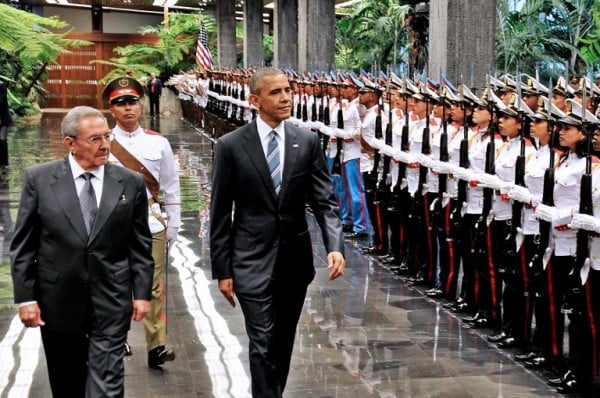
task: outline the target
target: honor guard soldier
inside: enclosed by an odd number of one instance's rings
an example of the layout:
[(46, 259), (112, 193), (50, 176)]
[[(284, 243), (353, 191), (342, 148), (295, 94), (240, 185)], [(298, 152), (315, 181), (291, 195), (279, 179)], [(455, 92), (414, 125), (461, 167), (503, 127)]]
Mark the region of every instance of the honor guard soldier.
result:
[(166, 339), (166, 326), (167, 320), (164, 305), (165, 292), (163, 280), (167, 258), (168, 242), (175, 242), (177, 238), (177, 231), (180, 225), (180, 190), (178, 172), (170, 144), (167, 139), (158, 133), (141, 127), (139, 121), (141, 110), (140, 99), (143, 95), (143, 88), (138, 81), (130, 77), (123, 77), (110, 81), (102, 92), (103, 99), (109, 103), (111, 112), (117, 123), (113, 130), (114, 139), (111, 145), (110, 161), (139, 172), (143, 175), (147, 188), (149, 215), (148, 219), (152, 238), (152, 255), (155, 263), (151, 305), (151, 310), (143, 321), (145, 329), (148, 354), (148, 367), (156, 368), (168, 361), (175, 360), (175, 352), (165, 349)]

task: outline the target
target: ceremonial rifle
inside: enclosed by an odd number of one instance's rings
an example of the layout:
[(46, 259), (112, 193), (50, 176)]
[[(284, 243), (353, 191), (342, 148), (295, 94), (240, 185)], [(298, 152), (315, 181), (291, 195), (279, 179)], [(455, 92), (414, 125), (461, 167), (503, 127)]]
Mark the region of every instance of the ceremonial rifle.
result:
[[(385, 138), (385, 144), (391, 146), (392, 144), (392, 116), (391, 89), (388, 82), (386, 94), (388, 102), (388, 122), (386, 127)], [(388, 177), (390, 170), (391, 157), (384, 155), (383, 164), (383, 171), (377, 187), (380, 192), (386, 191)]]
[[(423, 87), (420, 91), (424, 98), (426, 103), (426, 108), (425, 125), (422, 134), (422, 140), (421, 153), (426, 156), (429, 156), (431, 152), (431, 147), (430, 140), (431, 136), (430, 131), (430, 99), (425, 87), (425, 83), (424, 82)], [(423, 188), (427, 181), (428, 168), (420, 163), (419, 170), (418, 188), (414, 198), (415, 208), (419, 215), (423, 203)]]
[[(442, 162), (449, 162), (448, 143), (448, 138), (446, 114), (446, 100), (447, 102), (446, 91), (450, 89), (444, 85), (441, 89), (440, 101), (442, 108), (442, 132), (440, 136), (440, 149), (439, 160)], [(443, 209), (444, 195), (447, 189), (447, 181), (448, 175), (444, 173), (438, 173), (438, 203), (436, 207), (437, 211), (436, 210), (437, 217), (433, 217), (438, 220), (438, 228), (444, 228), (443, 213)], [(442, 80), (440, 75), (440, 77), (440, 87)]]
[[(324, 101), (325, 103), (323, 111), (323, 119), (322, 121), (325, 126), (330, 126), (330, 102), (329, 93), (325, 94), (323, 91), (323, 84), (322, 87), (322, 105)], [(322, 134), (322, 142), (323, 151), (326, 152), (327, 148), (330, 138), (328, 134)], [(324, 85), (327, 91), (327, 84)]]
[[(343, 144), (344, 140), (340, 137), (336, 137), (336, 143), (337, 149), (336, 154), (333, 160), (332, 170), (331, 175), (341, 175), (341, 155), (343, 148)], [(341, 93), (341, 89), (338, 89), (338, 95), (337, 99), (338, 103), (337, 118), (337, 129), (344, 130), (344, 124), (342, 104)]]
[[(459, 178), (457, 185), (457, 203), (455, 208), (450, 215), (451, 223), (451, 234), (453, 241), (460, 241), (462, 238), (462, 232), (463, 228), (462, 223), (463, 215), (462, 211), (463, 205), (467, 200), (467, 189), (468, 181)], [(464, 95), (462, 95), (463, 85), (460, 85), (459, 88), (462, 99), (463, 119), (464, 123), (463, 128), (463, 137), (460, 144), (459, 155), (459, 166), (468, 170), (469, 166), (468, 148), (469, 142), (469, 125), (467, 119), (467, 102)]]
[[(529, 267), (533, 269), (532, 275), (533, 279), (527, 287), (527, 294), (532, 293), (539, 297), (543, 289), (544, 261), (544, 257), (546, 249), (549, 245), (552, 225), (550, 221), (539, 219), (539, 239), (536, 243), (536, 251), (530, 262)], [(554, 200), (555, 166), (555, 152), (553, 146), (555, 130), (555, 126), (554, 119), (551, 112), (552, 108), (552, 80), (550, 80), (549, 87), (549, 91), (547, 128), (549, 136), (548, 146), (549, 152), (549, 164), (545, 171), (544, 176), (542, 199), (542, 204), (549, 206), (554, 206)]]
[[(487, 235), (488, 216), (492, 208), (494, 189), (493, 188), (483, 187), (483, 195), (482, 214), (476, 223), (476, 231), (474, 239), (474, 246), (478, 254), (482, 254), (486, 253), (487, 247), (486, 237)], [(486, 174), (495, 175), (495, 138), (494, 103), (488, 90), (487, 105), (491, 116), (488, 129), (489, 135), (489, 140), (486, 149), (485, 166), (484, 171)]]
[[(404, 123), (402, 127), (400, 149), (403, 152), (408, 152), (409, 148), (409, 123), (408, 100), (410, 96), (408, 89), (407, 78), (403, 77), (400, 94), (403, 96), (405, 105), (404, 110)], [(393, 189), (391, 199), (388, 206), (390, 211), (399, 211), (401, 202), (402, 181), (406, 178), (406, 170), (407, 164), (403, 162), (399, 162), (398, 167), (398, 177), (397, 182)]]
[[(580, 271), (590, 254), (589, 241), (589, 231), (582, 229), (577, 230), (576, 245), (576, 256), (574, 268), (569, 276), (568, 287), (565, 296), (565, 301), (561, 312), (569, 314), (576, 310), (581, 308), (581, 294), (582, 286), (580, 276)], [(589, 131), (586, 121), (587, 112), (586, 107), (586, 83), (585, 78), (581, 78), (580, 83), (580, 88), (582, 91), (582, 132), (586, 140), (585, 144), (584, 153), (586, 160), (585, 172), (581, 178), (579, 210), (581, 214), (593, 215), (592, 180), (592, 147), (593, 131)]]

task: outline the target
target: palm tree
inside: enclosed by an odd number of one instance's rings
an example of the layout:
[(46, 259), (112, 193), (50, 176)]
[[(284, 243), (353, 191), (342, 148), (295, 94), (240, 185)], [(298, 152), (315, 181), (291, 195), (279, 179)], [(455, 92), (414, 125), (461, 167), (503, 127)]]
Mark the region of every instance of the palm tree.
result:
[(90, 45), (91, 43), (79, 40), (72, 40), (64, 37), (71, 31), (59, 32), (68, 28), (68, 24), (55, 17), (46, 18), (30, 13), (16, 9), (8, 5), (0, 4), (0, 77), (9, 83), (9, 102), (14, 113), (20, 116), (34, 114), (38, 112), (34, 104), (43, 102), (44, 88), (42, 84), (47, 73), (47, 67), (56, 61), (60, 54), (68, 53), (70, 49)]
[[(342, 20), (338, 22), (338, 32), (343, 33), (345, 37), (337, 39), (338, 50), (345, 52), (346, 64), (348, 65), (348, 58), (352, 59), (351, 63), (354, 68), (358, 67), (367, 68), (374, 65), (379, 66), (387, 64), (397, 64), (400, 55), (400, 50), (406, 50), (406, 42), (407, 36), (404, 30), (404, 20), (411, 10), (410, 6), (400, 4), (400, 0), (367, 0), (357, 3), (347, 21)], [(348, 49), (352, 49), (352, 54), (348, 54)]]
[[(514, 10), (509, 7), (511, 0), (499, 0), (497, 5), (498, 27), (496, 39), (497, 69), (501, 71), (508, 71), (513, 72), (517, 70), (531, 74), (539, 68), (541, 73), (548, 75), (562, 74), (566, 68), (568, 74), (585, 71), (585, 63), (593, 62), (593, 55), (586, 59), (582, 56), (582, 49), (586, 44), (583, 39), (587, 37), (591, 40), (600, 36), (592, 36), (594, 24), (589, 10), (596, 1), (592, 0), (526, 0), (520, 10)], [(595, 43), (589, 47), (594, 48)]]

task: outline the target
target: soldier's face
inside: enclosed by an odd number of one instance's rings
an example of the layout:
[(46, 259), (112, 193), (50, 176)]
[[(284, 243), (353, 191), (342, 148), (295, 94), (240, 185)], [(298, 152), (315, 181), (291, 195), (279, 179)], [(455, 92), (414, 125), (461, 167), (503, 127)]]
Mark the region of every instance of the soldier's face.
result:
[(134, 99), (116, 103), (111, 105), (110, 108), (111, 113), (115, 119), (119, 127), (126, 131), (130, 132), (134, 130), (139, 126), (138, 122), (141, 114), (141, 106), (139, 100), (132, 100)]
[(491, 119), (491, 117), (490, 113), (488, 109), (484, 107), (477, 107), (474, 112), (473, 115), (473, 122), (479, 125), (483, 125), (489, 123)]
[(501, 114), (499, 121), (499, 129), (501, 134), (509, 138), (513, 138), (518, 136), (521, 127), (521, 123), (517, 119), (511, 116), (505, 114)]
[(574, 151), (578, 142), (582, 140), (584, 136), (581, 130), (577, 127), (569, 124), (562, 125), (559, 135), (559, 141), (560, 145), (568, 148)]
[(538, 139), (544, 146), (548, 141), (549, 136), (548, 131), (548, 121), (539, 119), (534, 119), (531, 124), (531, 136)]

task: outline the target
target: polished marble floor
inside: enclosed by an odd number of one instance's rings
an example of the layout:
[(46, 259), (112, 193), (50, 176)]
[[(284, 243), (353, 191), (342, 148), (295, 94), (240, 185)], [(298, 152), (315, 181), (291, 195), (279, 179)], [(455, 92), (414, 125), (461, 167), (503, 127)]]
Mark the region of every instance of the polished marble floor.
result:
[[(474, 330), (463, 326), (461, 319), (444, 308), (442, 302), (425, 298), (421, 288), (409, 286), (403, 279), (393, 275), (375, 259), (362, 254), (357, 243), (348, 241), (346, 249), (348, 268), (343, 278), (328, 283), (324, 255), (316, 225), (313, 221), (317, 275), (309, 290), (299, 325), (289, 381), (284, 397), (356, 398), (371, 397), (549, 397), (557, 395), (545, 383), (545, 373), (527, 369), (512, 359), (514, 352), (499, 350), (484, 339), (489, 330)], [(203, 133), (176, 117), (164, 118), (160, 122), (143, 119), (144, 126), (160, 130), (171, 141), (181, 173), (183, 212), (179, 240), (171, 249), (167, 280), (168, 336), (169, 346), (177, 352), (177, 359), (160, 371), (147, 369), (143, 331), (140, 324), (133, 324), (129, 340), (133, 348), (133, 355), (126, 358), (126, 398), (164, 397), (248, 397), (250, 384), (247, 354), (247, 340), (240, 308), (231, 308), (218, 291), (215, 282), (211, 280), (208, 250), (208, 202), (212, 143)], [(24, 167), (64, 155), (58, 128), (61, 113), (46, 113), (39, 124), (12, 128), (9, 141), (11, 165), (9, 172), (0, 182), (0, 311), (0, 397), (50, 397), (39, 330), (22, 328), (13, 305), (7, 249), (16, 212)]]

